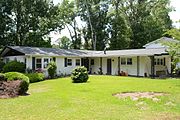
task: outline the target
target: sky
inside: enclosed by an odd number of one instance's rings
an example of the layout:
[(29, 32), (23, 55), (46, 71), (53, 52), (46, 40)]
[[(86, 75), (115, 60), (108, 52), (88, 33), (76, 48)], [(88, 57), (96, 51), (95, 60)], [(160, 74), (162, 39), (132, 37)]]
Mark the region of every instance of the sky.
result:
[[(173, 22), (173, 26), (177, 27), (175, 28), (180, 28), (180, 23), (176, 23), (179, 19), (180, 21), (180, 0), (171, 0), (171, 4), (170, 2), (171, 7), (175, 8), (174, 9), (170, 14), (169, 12), (170, 18), (171, 18)], [(63, 36), (70, 36), (68, 30), (64, 29), (66, 30), (62, 30), (60, 34), (58, 33), (54, 33), (54, 32), (50, 35), (52, 39), (52, 42), (53, 44), (57, 42), (54, 42), (59, 38), (61, 38)], [(53, 0), (54, 4), (56, 4), (62, 1), (63, 0)]]

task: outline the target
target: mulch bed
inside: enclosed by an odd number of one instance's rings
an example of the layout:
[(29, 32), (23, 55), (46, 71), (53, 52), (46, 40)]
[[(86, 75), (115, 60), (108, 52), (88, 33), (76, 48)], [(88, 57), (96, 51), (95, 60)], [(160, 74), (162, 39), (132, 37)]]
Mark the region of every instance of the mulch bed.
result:
[(0, 81), (0, 98), (13, 98), (18, 96), (19, 95), (19, 91), (20, 87), (22, 81), (21, 80), (18, 80), (14, 81)]

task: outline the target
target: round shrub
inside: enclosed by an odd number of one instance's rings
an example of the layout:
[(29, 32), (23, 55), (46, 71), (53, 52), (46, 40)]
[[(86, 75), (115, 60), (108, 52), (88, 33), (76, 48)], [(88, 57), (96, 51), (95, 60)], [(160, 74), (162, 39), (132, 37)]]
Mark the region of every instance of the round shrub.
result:
[(5, 63), (4, 62), (0, 60), (0, 73), (3, 69), (2, 68), (4, 67)]
[(29, 76), (29, 79), (30, 83), (39, 82), (39, 81), (43, 81), (45, 77), (43, 73), (28, 73), (30, 74), (25, 74), (28, 78)]
[(9, 73), (5, 73), (5, 77), (7, 80), (8, 81), (21, 80), (22, 81), (20, 87), (19, 94), (25, 94), (27, 92), (29, 85), (29, 78), (23, 74), (18, 72), (7, 72)]
[(5, 75), (1, 73), (0, 74), (0, 81), (5, 81)]
[(80, 83), (87, 82), (88, 78), (89, 78), (88, 75), (87, 68), (83, 66), (81, 67), (77, 67), (72, 71), (71, 78), (72, 79), (74, 83)]
[(53, 61), (49, 63), (48, 68), (48, 73), (51, 78), (55, 78), (54, 77), (56, 73), (57, 65), (56, 67), (55, 61), (54, 63)]
[(24, 73), (26, 68), (25, 64), (21, 62), (16, 61), (12, 61), (10, 62), (4, 65), (6, 66), (3, 67), (3, 71), (4, 73), (9, 72), (19, 72)]

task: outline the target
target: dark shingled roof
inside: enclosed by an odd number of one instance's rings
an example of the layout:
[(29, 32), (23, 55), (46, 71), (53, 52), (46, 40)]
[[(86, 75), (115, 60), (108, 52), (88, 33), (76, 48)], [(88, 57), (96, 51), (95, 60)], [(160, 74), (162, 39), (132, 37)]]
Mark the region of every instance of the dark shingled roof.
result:
[(101, 51), (83, 50), (67, 49), (49, 48), (32, 47), (14, 46), (8, 46), (2, 51), (1, 56), (4, 56), (6, 54), (5, 49), (9, 49), (18, 51), (26, 55), (46, 56), (59, 56), (76, 57), (101, 57), (124, 56), (148, 56), (158, 54), (156, 55), (164, 54), (168, 54), (164, 48), (158, 49), (138, 49), (120, 50), (107, 50), (105, 55), (104, 52), (105, 51)]

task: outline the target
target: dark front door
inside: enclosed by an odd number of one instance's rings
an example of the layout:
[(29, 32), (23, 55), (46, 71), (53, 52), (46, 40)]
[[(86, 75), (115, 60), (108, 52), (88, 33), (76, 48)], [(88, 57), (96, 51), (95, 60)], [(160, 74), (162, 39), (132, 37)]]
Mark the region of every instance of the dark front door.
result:
[(89, 72), (89, 59), (87, 58), (82, 58), (81, 61), (81, 66), (85, 66)]
[(111, 59), (107, 59), (107, 75), (111, 75), (112, 67)]

